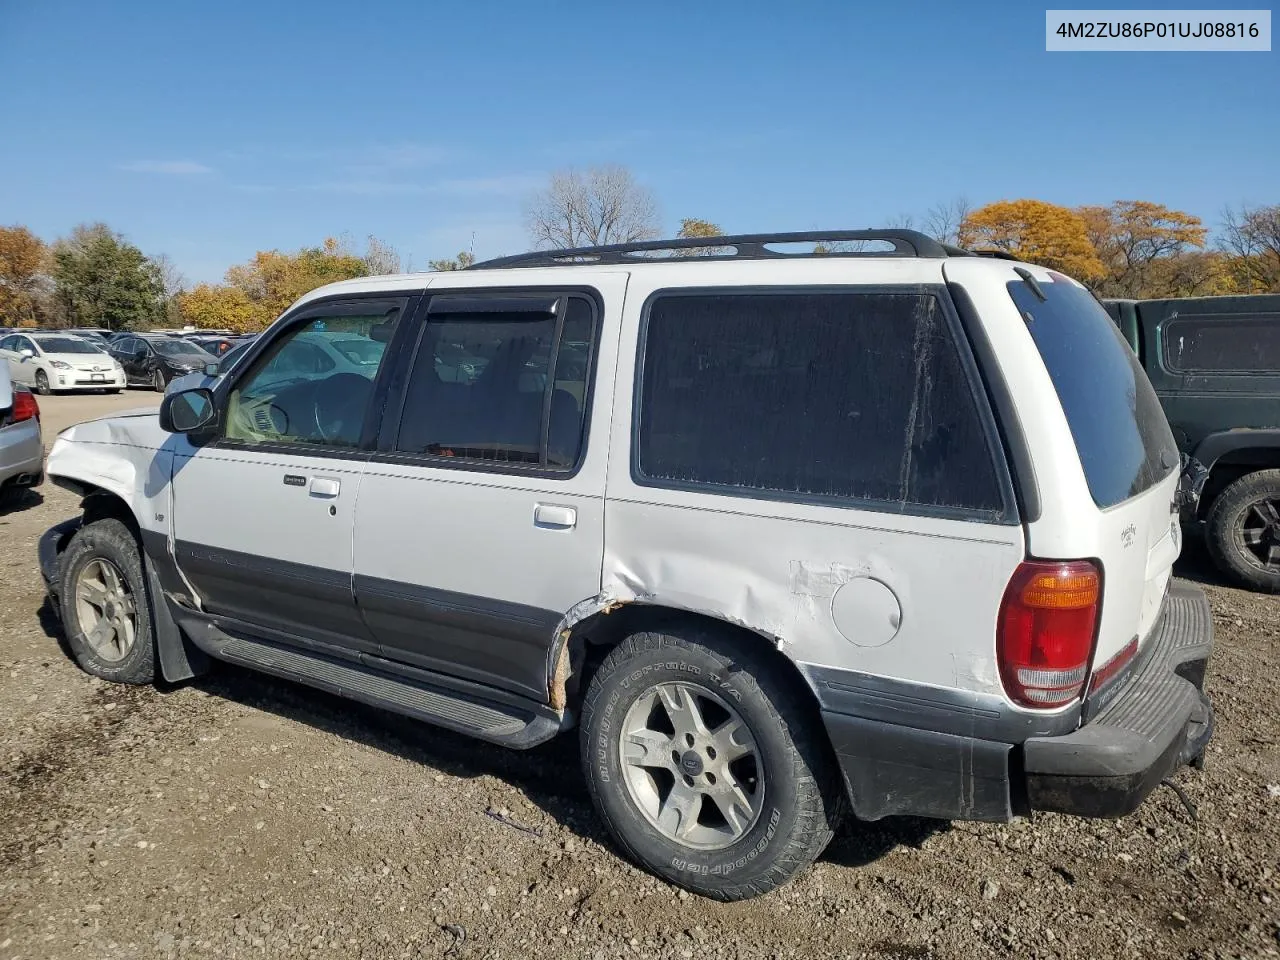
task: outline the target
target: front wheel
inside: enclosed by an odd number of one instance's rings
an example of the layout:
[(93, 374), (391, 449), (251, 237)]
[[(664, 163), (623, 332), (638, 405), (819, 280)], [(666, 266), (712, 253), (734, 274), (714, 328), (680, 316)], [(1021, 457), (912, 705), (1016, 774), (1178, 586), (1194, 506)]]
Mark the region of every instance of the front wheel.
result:
[(163, 393), (166, 387), (166, 381), (161, 370), (157, 368), (153, 371), (152, 384), (154, 391)]
[(35, 375), (35, 386), (37, 394), (46, 396), (52, 393), (50, 383), (47, 374), (42, 370), (38, 370)]
[(153, 635), (140, 551), (133, 533), (120, 521), (109, 517), (86, 525), (75, 534), (60, 561), (60, 599), (62, 619), (69, 647), (77, 663), (90, 674), (120, 683), (141, 684), (152, 682), (155, 677)]
[(765, 651), (752, 649), (720, 632), (692, 629), (670, 634), (642, 633), (629, 637), (608, 655), (591, 682), (583, 707), (581, 742), (586, 779), (595, 807), (619, 845), (642, 866), (675, 884), (716, 900), (740, 900), (769, 892), (812, 863), (834, 835), (844, 800), (832, 755), (813, 707), (798, 684)]
[(1259, 591), (1280, 592), (1280, 470), (1272, 469), (1250, 473), (1226, 487), (1213, 502), (1206, 519), (1206, 542), (1210, 555), (1218, 567), (1241, 584)]

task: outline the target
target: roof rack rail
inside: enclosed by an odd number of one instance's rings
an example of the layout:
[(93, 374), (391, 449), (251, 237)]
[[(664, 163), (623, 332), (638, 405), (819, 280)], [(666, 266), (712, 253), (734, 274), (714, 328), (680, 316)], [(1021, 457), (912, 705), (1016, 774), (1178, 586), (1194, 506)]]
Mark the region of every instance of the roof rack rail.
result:
[[(467, 269), (554, 266), (581, 264), (623, 264), (666, 259), (648, 255), (653, 252), (690, 250), (703, 251), (690, 259), (703, 260), (754, 260), (833, 256), (900, 257), (942, 258), (954, 254), (936, 240), (918, 231), (902, 229), (848, 230), (735, 235), (648, 241), (600, 246), (538, 251), (493, 259), (474, 264)], [(793, 253), (769, 249), (770, 246), (790, 243), (824, 243), (837, 245), (836, 249), (819, 252)], [(892, 245), (893, 250), (867, 251), (838, 249), (838, 245), (855, 243), (860, 241), (882, 241)]]
[(969, 251), (970, 255), (989, 258), (1013, 261), (1020, 261), (1021, 258), (1016, 255), (1003, 250), (987, 248), (973, 251)]

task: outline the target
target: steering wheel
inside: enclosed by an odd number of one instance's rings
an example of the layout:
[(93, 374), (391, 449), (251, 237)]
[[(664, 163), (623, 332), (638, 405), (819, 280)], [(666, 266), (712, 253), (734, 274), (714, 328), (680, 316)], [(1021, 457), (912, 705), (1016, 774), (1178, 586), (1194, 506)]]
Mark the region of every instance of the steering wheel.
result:
[(359, 441), (359, 434), (372, 385), (371, 380), (356, 373), (342, 372), (333, 375), (316, 384), (314, 396), (314, 418), (317, 431), (322, 440), (327, 443), (343, 442), (351, 445)]

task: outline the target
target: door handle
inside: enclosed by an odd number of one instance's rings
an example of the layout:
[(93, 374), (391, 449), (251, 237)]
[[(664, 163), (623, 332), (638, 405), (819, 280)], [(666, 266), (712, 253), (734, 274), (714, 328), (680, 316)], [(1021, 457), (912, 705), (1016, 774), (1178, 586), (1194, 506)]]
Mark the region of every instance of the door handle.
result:
[(308, 493), (313, 497), (329, 499), (338, 497), (340, 490), (340, 481), (336, 479), (319, 477), (311, 477)]
[(560, 530), (571, 529), (576, 526), (577, 512), (575, 507), (539, 503), (535, 505), (534, 516), (534, 525), (539, 528)]

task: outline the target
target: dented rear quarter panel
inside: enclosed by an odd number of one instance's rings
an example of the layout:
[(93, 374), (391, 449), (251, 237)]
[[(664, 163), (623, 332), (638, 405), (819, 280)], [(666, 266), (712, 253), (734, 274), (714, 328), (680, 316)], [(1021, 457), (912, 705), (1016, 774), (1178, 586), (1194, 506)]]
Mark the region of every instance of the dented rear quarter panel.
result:
[[(1025, 550), (1022, 526), (881, 512), (854, 505), (825, 505), (636, 484), (631, 471), (634, 390), (616, 392), (606, 504), (606, 537), (601, 596), (695, 611), (754, 630), (796, 662), (988, 694), (1000, 692), (994, 645), (996, 617), (1003, 591)], [(810, 260), (763, 272), (746, 263), (707, 264), (697, 271), (649, 268), (635, 271), (628, 287), (619, 354), (619, 382), (637, 368), (642, 309), (656, 290), (699, 287), (913, 286), (942, 284), (940, 261)], [(884, 583), (899, 605), (898, 624), (860, 623), (838, 618), (833, 606), (839, 588), (865, 577)]]

